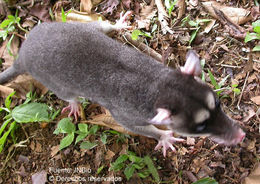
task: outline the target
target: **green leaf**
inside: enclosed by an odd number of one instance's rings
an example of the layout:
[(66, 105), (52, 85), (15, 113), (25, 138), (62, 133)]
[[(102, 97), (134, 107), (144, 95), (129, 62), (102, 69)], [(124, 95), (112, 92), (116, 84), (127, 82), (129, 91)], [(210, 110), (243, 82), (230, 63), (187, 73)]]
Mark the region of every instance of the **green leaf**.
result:
[(99, 128), (99, 126), (98, 125), (94, 125), (90, 128), (89, 133), (90, 134), (95, 135)]
[(144, 159), (145, 164), (149, 167), (148, 168), (149, 172), (150, 172), (157, 183), (159, 183), (160, 180), (158, 172), (154, 165), (152, 160), (149, 156), (145, 156)]
[(78, 127), (80, 131), (80, 132), (87, 133), (88, 133), (88, 125), (86, 124), (80, 123), (79, 122)]
[(206, 178), (204, 178), (192, 183), (193, 184), (217, 184), (219, 183), (215, 181), (217, 180), (208, 177)]
[(10, 56), (14, 56), (11, 50), (11, 43), (14, 37), (14, 33), (9, 40), (6, 46), (7, 49)]
[(0, 30), (0, 36), (3, 40), (7, 40), (6, 39), (8, 35), (8, 32), (6, 30), (2, 30), (1, 32)]
[(256, 33), (249, 33), (247, 32), (244, 42), (246, 43), (252, 40), (259, 39), (260, 39), (258, 34)]
[(129, 158), (128, 155), (124, 154), (120, 156), (119, 156), (114, 163), (115, 164), (119, 164), (124, 162)]
[(5, 121), (4, 122), (1, 126), (0, 131), (0, 136), (1, 136), (6, 127), (12, 119), (11, 117), (10, 119), (9, 119)]
[(155, 32), (157, 30), (158, 26), (157, 24), (153, 24), (152, 28), (151, 33)]
[(114, 130), (108, 130), (104, 132), (108, 132), (114, 135), (120, 135), (120, 133)]
[(211, 21), (211, 19), (198, 19), (197, 22), (198, 24), (202, 23), (206, 23)]
[(216, 89), (220, 89), (220, 87), (218, 83), (216, 82), (215, 78), (209, 69), (208, 68), (208, 72), (211, 82), (211, 83), (215, 88)]
[(189, 23), (188, 24), (193, 27), (198, 27), (199, 24), (197, 24), (199, 23), (191, 20), (187, 22)]
[(81, 149), (92, 149), (98, 145), (97, 143), (92, 143), (88, 141), (84, 141), (86, 142), (82, 142), (80, 146)]
[(174, 1), (171, 5), (168, 11), (169, 16), (171, 16), (171, 14), (175, 6), (178, 1), (179, 0), (174, 0)]
[(125, 168), (124, 173), (128, 181), (131, 177), (132, 177), (135, 170), (135, 167), (133, 165), (129, 165)]
[(146, 171), (139, 172), (137, 173), (140, 178), (147, 178), (149, 175), (150, 174), (148, 170), (144, 170)]
[(66, 22), (66, 17), (63, 7), (61, 9), (61, 14), (62, 22)]
[(76, 128), (74, 124), (72, 123), (70, 118), (62, 118), (64, 119), (60, 120), (56, 129), (54, 132), (54, 134), (65, 133), (71, 133), (75, 132)]
[(0, 28), (3, 29), (7, 27), (8, 25), (13, 23), (12, 20), (8, 19), (6, 19), (0, 24)]
[(104, 132), (101, 136), (101, 140), (103, 144), (106, 144), (107, 142), (107, 136)]
[(133, 166), (137, 169), (139, 170), (144, 168), (145, 167), (145, 163), (143, 162), (139, 162), (141, 163), (134, 163)]
[(133, 30), (132, 34), (131, 35), (132, 40), (137, 40), (140, 35), (142, 35), (142, 32), (139, 30)]
[(69, 146), (69, 144), (70, 146), (74, 139), (74, 133), (73, 132), (69, 134), (61, 140), (59, 149), (61, 150), (64, 149), (64, 148)]
[(229, 76), (228, 74), (225, 78), (223, 78), (218, 84), (220, 89), (223, 85), (224, 85)]
[(88, 134), (89, 133), (84, 133), (86, 134), (81, 134), (77, 136), (75, 143), (76, 144), (80, 141), (84, 139)]
[(16, 123), (17, 122), (13, 121), (10, 126), (8, 130), (9, 131), (6, 131), (2, 137), (0, 139), (0, 153), (1, 153), (4, 147), (5, 141), (6, 143), (7, 138), (11, 131), (15, 128), (16, 124)]
[(260, 33), (260, 20), (258, 20), (252, 23), (252, 24), (254, 32), (258, 33), (259, 35)]
[(241, 89), (235, 88), (233, 90), (236, 95), (239, 95), (241, 91), (239, 90)]
[(129, 159), (130, 161), (135, 163), (139, 163), (143, 161), (143, 158), (137, 156), (131, 155), (129, 155)]
[(125, 166), (125, 163), (118, 163), (120, 164), (111, 163), (111, 168), (110, 166), (109, 171), (113, 170), (114, 171), (118, 171), (122, 170)]
[(15, 107), (11, 113), (12, 117), (19, 123), (38, 122), (46, 121), (46, 122), (50, 121), (48, 110), (48, 106), (46, 104), (38, 103), (30, 103), (28, 104), (23, 104), (16, 107)]
[(200, 28), (199, 26), (196, 30), (192, 31), (192, 32), (189, 42), (189, 46), (195, 38)]
[(254, 47), (252, 51), (260, 51), (260, 45), (258, 45)]
[(8, 96), (5, 100), (5, 107), (10, 110), (11, 110), (10, 107), (12, 100), (11, 99), (13, 95), (14, 97), (15, 92), (16, 91), (13, 92), (10, 94)]
[(104, 166), (103, 164), (102, 166), (97, 169), (97, 174), (98, 174), (103, 170)]

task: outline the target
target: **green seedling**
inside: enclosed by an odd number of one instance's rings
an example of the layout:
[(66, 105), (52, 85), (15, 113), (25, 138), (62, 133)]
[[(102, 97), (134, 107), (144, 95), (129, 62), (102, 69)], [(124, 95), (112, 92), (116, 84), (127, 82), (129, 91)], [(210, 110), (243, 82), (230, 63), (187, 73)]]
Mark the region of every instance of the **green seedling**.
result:
[(83, 109), (85, 109), (90, 103), (88, 100), (88, 99), (81, 97), (79, 97), (78, 100), (80, 104), (82, 104)]
[(239, 84), (233, 84), (231, 87), (232, 91), (234, 92), (234, 96), (238, 95), (242, 92), (241, 91), (238, 87), (237, 89), (238, 85)]
[[(246, 43), (253, 40), (260, 40), (260, 20), (258, 20), (252, 23), (253, 29), (254, 32), (252, 33), (247, 32), (244, 42)], [(253, 49), (253, 51), (260, 51), (260, 45), (256, 45)]]
[(164, 2), (165, 6), (168, 11), (168, 14), (171, 18), (171, 14), (174, 9), (175, 6), (178, 1), (179, 0), (165, 0)]
[(207, 177), (208, 178), (203, 178), (197, 181), (192, 183), (193, 184), (218, 184), (218, 182), (214, 179)]
[[(64, 134), (68, 134), (61, 140), (60, 145), (60, 150), (61, 150), (71, 145), (75, 138), (76, 136), (75, 144), (76, 144), (84, 139), (89, 135), (91, 134), (95, 135), (99, 128), (99, 126), (95, 125), (88, 129), (88, 125), (86, 124), (79, 123), (78, 126), (78, 130), (76, 130), (76, 125), (72, 123), (71, 119), (69, 118), (62, 118), (64, 119), (60, 120), (56, 129), (53, 133), (57, 135), (61, 133)], [(97, 146), (97, 143), (92, 143), (88, 141), (85, 141), (80, 144), (80, 148), (85, 149), (92, 149)], [(77, 133), (77, 137), (76, 135)]]
[(200, 28), (200, 24), (210, 22), (208, 21), (212, 21), (209, 19), (199, 19), (195, 21), (191, 20), (189, 20), (188, 23), (191, 27), (195, 27), (196, 29), (192, 31), (191, 36), (189, 41), (189, 45), (191, 45), (192, 42), (195, 38), (198, 32), (201, 27)]
[(131, 35), (132, 40), (138, 40), (139, 36), (145, 36), (149, 38), (153, 38), (152, 37), (150, 33), (141, 31), (136, 29), (136, 30), (133, 31)]
[(104, 133), (108, 133), (113, 135), (113, 137), (117, 136), (117, 137), (116, 143), (122, 142), (122, 143), (126, 142), (126, 139), (129, 138), (130, 138), (130, 136), (126, 134), (123, 134), (114, 130), (106, 130), (108, 131), (104, 131)]
[(29, 32), (25, 29), (21, 27), (23, 26), (20, 25), (20, 21), (21, 19), (22, 18), (18, 17), (18, 12), (17, 10), (15, 16), (11, 15), (9, 15), (8, 14), (7, 19), (5, 19), (0, 25), (0, 29), (1, 29), (0, 33), (0, 37), (4, 40), (6, 40), (6, 39), (8, 35), (9, 34), (13, 32), (14, 32), (15, 28), (15, 25), (17, 25), (19, 29), (20, 29), (25, 32)]
[(70, 10), (66, 13), (65, 14), (63, 7), (61, 10), (61, 14), (62, 22), (66, 22), (67, 20), (67, 18), (68, 14), (73, 10)]
[(132, 177), (134, 173), (138, 173), (136, 174), (141, 178), (145, 178), (149, 176), (150, 175), (152, 175), (156, 183), (158, 183), (160, 180), (158, 172), (156, 168), (153, 163), (152, 159), (148, 156), (146, 156), (143, 158), (136, 156), (136, 154), (132, 152), (128, 151), (128, 153), (126, 154), (124, 154), (118, 157), (115, 162), (111, 163), (111, 167), (109, 168), (110, 172), (111, 170), (115, 171), (119, 171), (123, 169), (124, 169), (124, 173), (128, 181), (131, 177)]
[(2, 124), (0, 128), (0, 153), (1, 153), (3, 149), (9, 135), (11, 135), (14, 144), (15, 142), (16, 144), (15, 129), (19, 127), (17, 123), (42, 122), (48, 122), (50, 121), (50, 117), (49, 110), (48, 106), (45, 104), (33, 102), (33, 103), (22, 104), (12, 109), (11, 106), (12, 98), (16, 92), (12, 92), (5, 100), (5, 104), (4, 102), (5, 107), (0, 107), (0, 112), (5, 112), (6, 114), (4, 118), (3, 117), (4, 121)]
[(228, 75), (218, 83), (217, 82), (215, 78), (212, 73), (211, 73), (209, 69), (208, 68), (208, 72), (211, 82), (212, 86), (213, 85), (218, 96), (220, 96), (221, 92), (225, 89), (221, 89), (221, 88), (225, 83), (229, 76), (230, 75)]

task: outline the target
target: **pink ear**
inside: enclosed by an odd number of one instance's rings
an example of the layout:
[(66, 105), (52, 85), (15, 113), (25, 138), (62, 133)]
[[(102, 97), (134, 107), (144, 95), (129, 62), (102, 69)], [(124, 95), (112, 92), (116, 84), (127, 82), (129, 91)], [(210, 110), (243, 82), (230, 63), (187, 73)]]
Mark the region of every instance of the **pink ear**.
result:
[(169, 110), (162, 108), (158, 108), (157, 111), (157, 115), (151, 120), (150, 121), (151, 124), (163, 125), (170, 124), (171, 122), (170, 118), (171, 114)]
[(186, 62), (183, 68), (182, 66), (181, 69), (182, 73), (183, 73), (195, 76), (199, 76), (201, 73), (201, 69), (200, 60), (197, 54), (194, 50), (189, 50), (187, 54), (186, 55)]

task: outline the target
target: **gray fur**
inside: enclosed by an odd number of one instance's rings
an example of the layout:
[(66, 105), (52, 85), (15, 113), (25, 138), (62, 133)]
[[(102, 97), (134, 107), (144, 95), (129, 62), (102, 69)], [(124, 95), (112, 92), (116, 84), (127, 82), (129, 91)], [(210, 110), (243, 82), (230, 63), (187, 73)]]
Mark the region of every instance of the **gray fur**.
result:
[(155, 116), (157, 108), (165, 108), (170, 109), (173, 114), (177, 113), (182, 120), (174, 122), (170, 127), (175, 131), (185, 134), (206, 134), (215, 135), (214, 126), (223, 127), (218, 129), (217, 136), (227, 134), (225, 127), (228, 122), (222, 122), (216, 124), (217, 120), (213, 118), (212, 114), (218, 112), (222, 115), (222, 110), (210, 110), (211, 116), (210, 120), (214, 122), (208, 131), (196, 132), (196, 124), (193, 119), (193, 114), (194, 109), (207, 109), (207, 103), (205, 100), (205, 96), (212, 91), (208, 86), (195, 80), (194, 77), (166, 67), (152, 58), (141, 53), (127, 46), (122, 45), (105, 35), (102, 26), (97, 22), (88, 24), (78, 23), (44, 23), (34, 28), (30, 33), (27, 40), (23, 43), (19, 53), (19, 57), (13, 66), (0, 75), (0, 82), (2, 83), (25, 71), (30, 74), (52, 91), (60, 98), (67, 101), (73, 100), (80, 96), (85, 97), (109, 109), (115, 120), (129, 130), (135, 133), (151, 137), (159, 140), (162, 135), (159, 131), (154, 131), (154, 127), (148, 121)]

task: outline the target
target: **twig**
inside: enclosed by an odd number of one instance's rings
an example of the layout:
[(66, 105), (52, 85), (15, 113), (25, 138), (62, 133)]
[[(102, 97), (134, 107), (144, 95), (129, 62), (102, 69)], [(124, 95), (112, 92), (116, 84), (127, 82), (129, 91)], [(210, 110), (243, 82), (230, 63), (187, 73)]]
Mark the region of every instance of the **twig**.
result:
[(246, 78), (241, 92), (237, 105), (237, 107), (240, 111), (240, 105), (239, 107), (242, 97), (246, 84), (248, 80), (249, 74), (251, 72), (247, 72)]

